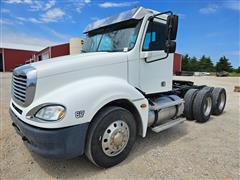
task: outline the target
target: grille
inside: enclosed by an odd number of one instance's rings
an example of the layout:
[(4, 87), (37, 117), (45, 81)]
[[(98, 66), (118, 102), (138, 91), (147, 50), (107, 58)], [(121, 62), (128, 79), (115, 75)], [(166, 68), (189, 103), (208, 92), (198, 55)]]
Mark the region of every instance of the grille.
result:
[(13, 99), (18, 105), (26, 107), (31, 104), (33, 100), (35, 95), (35, 91), (36, 87), (37, 79), (36, 69), (29, 65), (25, 65), (17, 68), (13, 71), (12, 82), (12, 97)]
[(14, 97), (20, 101), (24, 103), (25, 103), (26, 97), (27, 81), (27, 76), (25, 75), (17, 75), (13, 74), (12, 85), (13, 85), (12, 88)]

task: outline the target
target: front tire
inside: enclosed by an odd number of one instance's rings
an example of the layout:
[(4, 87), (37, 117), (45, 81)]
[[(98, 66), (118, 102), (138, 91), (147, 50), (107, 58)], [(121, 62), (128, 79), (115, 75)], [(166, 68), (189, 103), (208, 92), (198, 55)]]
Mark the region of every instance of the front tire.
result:
[(108, 168), (113, 166), (123, 161), (128, 155), (135, 141), (137, 132), (136, 127), (136, 123), (134, 118), (132, 114), (127, 110), (123, 108), (119, 107), (111, 106), (112, 107), (107, 107), (101, 110), (93, 119), (92, 123), (90, 124), (90, 128), (88, 133), (87, 142), (85, 153), (89, 160), (96, 165), (103, 168)]

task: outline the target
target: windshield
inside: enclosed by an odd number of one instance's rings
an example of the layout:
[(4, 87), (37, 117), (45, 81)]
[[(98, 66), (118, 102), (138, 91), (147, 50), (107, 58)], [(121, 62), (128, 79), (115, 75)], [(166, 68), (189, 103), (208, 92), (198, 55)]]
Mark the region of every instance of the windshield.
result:
[(82, 52), (98, 52), (102, 51), (111, 52), (117, 52), (125, 50), (131, 50), (134, 46), (136, 42), (138, 33), (140, 28), (141, 22), (139, 21), (134, 20), (134, 21), (125, 22), (114, 26), (105, 27), (105, 28), (98, 30), (94, 32), (89, 32), (89, 33), (83, 47)]

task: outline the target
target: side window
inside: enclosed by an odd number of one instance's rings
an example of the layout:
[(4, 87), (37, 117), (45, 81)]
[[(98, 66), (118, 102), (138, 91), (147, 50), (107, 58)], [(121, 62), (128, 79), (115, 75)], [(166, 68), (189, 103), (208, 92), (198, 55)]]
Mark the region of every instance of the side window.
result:
[(144, 41), (143, 46), (143, 51), (156, 51), (163, 50), (165, 49), (165, 45), (167, 38), (167, 25), (159, 22), (156, 22), (152, 21), (154, 22), (149, 22), (147, 30)]

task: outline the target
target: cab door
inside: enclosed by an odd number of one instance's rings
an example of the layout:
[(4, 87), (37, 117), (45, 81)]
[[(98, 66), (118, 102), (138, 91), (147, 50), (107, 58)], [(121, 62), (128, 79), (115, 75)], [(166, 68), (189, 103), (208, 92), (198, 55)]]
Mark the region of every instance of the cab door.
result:
[(168, 54), (164, 51), (167, 38), (167, 22), (164, 20), (155, 19), (153, 20), (148, 20), (147, 25), (141, 47), (140, 54), (140, 73), (139, 84), (140, 88), (144, 93), (149, 94), (163, 92), (168, 91), (172, 89), (172, 76), (173, 58), (173, 54)]

